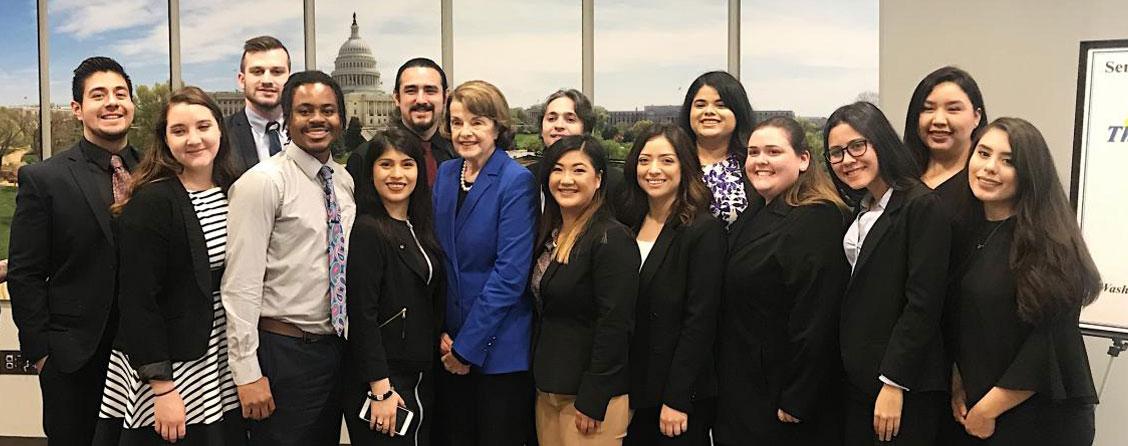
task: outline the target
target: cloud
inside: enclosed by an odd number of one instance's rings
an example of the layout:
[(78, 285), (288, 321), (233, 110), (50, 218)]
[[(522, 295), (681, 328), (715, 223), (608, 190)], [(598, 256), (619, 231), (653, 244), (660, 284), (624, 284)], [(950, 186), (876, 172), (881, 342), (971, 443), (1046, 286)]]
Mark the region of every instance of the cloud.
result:
[(80, 40), (104, 33), (125, 30), (142, 26), (151, 26), (167, 20), (167, 3), (147, 0), (55, 0), (48, 3), (48, 14), (52, 22), (58, 25), (52, 30), (71, 35)]
[(0, 68), (0, 104), (7, 105), (34, 105), (38, 103), (38, 71), (36, 65), (32, 65), (17, 69), (11, 70)]

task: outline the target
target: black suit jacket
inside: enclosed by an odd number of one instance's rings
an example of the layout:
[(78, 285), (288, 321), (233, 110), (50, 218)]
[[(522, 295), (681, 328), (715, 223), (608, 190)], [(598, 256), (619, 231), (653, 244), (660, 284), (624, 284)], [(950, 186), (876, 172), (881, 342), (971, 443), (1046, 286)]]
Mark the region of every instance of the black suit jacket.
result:
[(777, 438), (784, 425), (776, 418), (776, 410), (781, 409), (803, 421), (804, 425), (822, 425), (832, 413), (830, 409), (838, 404), (836, 389), (840, 386), (841, 369), (837, 345), (837, 315), (850, 271), (842, 246), (846, 214), (830, 203), (792, 207), (780, 197), (755, 214), (744, 214), (733, 224), (729, 240), (729, 255), (726, 267), (718, 365), (720, 387), (718, 432), (724, 437)]
[[(450, 159), (458, 158), (450, 140), (443, 137), (436, 131), (430, 140), (431, 144), (432, 156), (435, 158), (437, 166)], [(364, 157), (369, 147), (369, 143), (364, 143), (357, 147), (352, 149), (346, 162), (346, 169), (354, 178), (361, 178), (359, 173), (365, 163)], [(392, 125), (414, 136), (422, 142), (417, 133), (409, 129), (403, 124), (402, 120), (398, 120)], [(425, 166), (420, 166), (421, 171), (425, 171)]]
[(552, 260), (540, 281), (540, 310), (534, 344), (533, 374), (537, 388), (545, 392), (577, 396), (575, 408), (593, 419), (603, 421), (610, 398), (629, 392), (628, 355), (638, 285), (640, 254), (632, 232), (605, 212), (600, 212), (593, 219), (589, 227), (573, 246), (568, 265)]
[(913, 392), (947, 390), (947, 377), (950, 371), (945, 362), (940, 323), (944, 305), (951, 239), (951, 225), (942, 208), (938, 196), (921, 183), (893, 192), (887, 207), (867, 234), (842, 303), (840, 326), (840, 345), (845, 373), (854, 395), (870, 399), (875, 398), (882, 385), (878, 378), (882, 375)]
[(244, 172), (257, 164), (259, 160), (255, 139), (253, 135), (252, 129), (247, 117), (245, 108), (240, 110), (225, 118), (225, 124), (229, 137), (229, 142), (234, 150), (235, 155), (234, 158), (236, 167), (238, 172)]
[(117, 219), (119, 246), (119, 307), (121, 315), (115, 346), (128, 355), (132, 366), (137, 369), (143, 380), (157, 378), (171, 379), (171, 362), (198, 359), (206, 353), (213, 323), (214, 305), (212, 291), (217, 289), (222, 271), (211, 272), (204, 234), (186, 189), (177, 178), (168, 178), (137, 188)]
[(631, 344), (631, 406), (638, 408), (656, 407), (663, 404), (683, 412), (692, 412), (692, 401), (717, 396), (713, 349), (717, 326), (717, 312), (720, 304), (725, 254), (725, 228), (721, 222), (705, 212), (699, 215), (689, 225), (682, 225), (676, 217), (665, 224), (642, 266), (635, 315), (636, 325)]
[(25, 166), (19, 170), (19, 184), (10, 235), (10, 268), (8, 280), (14, 320), (19, 330), (21, 349), (25, 358), (34, 361), (51, 354), (51, 364), (68, 373), (79, 369), (90, 359), (102, 340), (114, 301), (117, 272), (116, 244), (109, 209), (110, 203), (101, 192), (109, 181), (110, 174), (87, 159), (80, 147), (88, 142), (80, 143), (40, 163)]
[(347, 301), (350, 332), (348, 342), (353, 363), (352, 372), (361, 382), (373, 382), (387, 377), (394, 372), (402, 373), (428, 370), (436, 353), (445, 310), (445, 274), (440, 253), (428, 251), (432, 266), (431, 279), (428, 283), (428, 270), (420, 268), (409, 256), (407, 250), (418, 250), (415, 239), (386, 231), (372, 215), (357, 216), (349, 241), (349, 267), (347, 271)]

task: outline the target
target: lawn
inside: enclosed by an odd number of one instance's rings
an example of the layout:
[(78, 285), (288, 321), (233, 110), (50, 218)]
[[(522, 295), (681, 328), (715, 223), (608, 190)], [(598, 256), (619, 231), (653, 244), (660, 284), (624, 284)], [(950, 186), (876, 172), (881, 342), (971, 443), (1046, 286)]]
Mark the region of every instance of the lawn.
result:
[(11, 222), (15, 207), (16, 187), (0, 187), (0, 259), (8, 259), (9, 231)]

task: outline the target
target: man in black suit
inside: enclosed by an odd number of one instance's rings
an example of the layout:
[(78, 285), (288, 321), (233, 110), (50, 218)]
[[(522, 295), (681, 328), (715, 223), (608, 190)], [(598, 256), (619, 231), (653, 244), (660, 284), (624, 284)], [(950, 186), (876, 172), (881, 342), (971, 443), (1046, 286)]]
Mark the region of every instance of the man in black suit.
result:
[[(394, 114), (397, 118), (392, 125), (406, 130), (418, 137), (424, 152), (427, 184), (433, 186), (438, 165), (447, 160), (457, 157), (450, 140), (439, 135), (437, 130), (442, 119), (445, 119), (444, 109), (448, 86), (445, 74), (437, 63), (427, 58), (414, 58), (404, 63), (397, 72), (393, 97), (397, 108)], [(347, 169), (355, 179), (360, 177), (357, 170), (364, 164), (362, 158), (368, 144), (363, 144), (353, 150), (347, 162)]]
[(51, 445), (90, 444), (98, 414), (112, 340), (117, 328), (116, 288), (117, 266), (116, 246), (109, 207), (122, 199), (131, 171), (138, 163), (138, 154), (128, 143), (127, 134), (134, 117), (131, 80), (116, 61), (100, 56), (84, 60), (74, 71), (71, 109), (83, 128), (83, 137), (75, 146), (44, 161), (20, 169), (16, 208), (11, 225), (9, 291), (23, 355), (36, 363), (42, 392), (44, 429)]
[(241, 172), (281, 151), (289, 139), (282, 126), (281, 91), (290, 74), (291, 63), (288, 51), (278, 39), (270, 36), (259, 36), (246, 41), (237, 78), (238, 83), (245, 96), (245, 108), (225, 118), (225, 124), (230, 136), (230, 142), (236, 153), (235, 163)]

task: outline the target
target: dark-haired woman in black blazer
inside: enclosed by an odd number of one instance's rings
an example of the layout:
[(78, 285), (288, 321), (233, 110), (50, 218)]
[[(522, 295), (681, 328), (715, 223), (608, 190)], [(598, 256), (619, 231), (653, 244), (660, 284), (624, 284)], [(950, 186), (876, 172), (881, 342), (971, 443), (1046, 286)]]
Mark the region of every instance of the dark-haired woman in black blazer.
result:
[(227, 208), (226, 190), (235, 179), (232, 148), (224, 135), (222, 113), (209, 96), (194, 86), (174, 91), (158, 120), (157, 141), (133, 174), (130, 191), (111, 210), (119, 214), (116, 221), (119, 252), (119, 327), (107, 374), (94, 445), (154, 445), (172, 443), (192, 445), (242, 445), (245, 439), (237, 394), (227, 361), (226, 315), (220, 299), (219, 284), (224, 270)]
[(895, 440), (898, 445), (935, 445), (938, 422), (943, 410), (949, 370), (945, 363), (940, 326), (946, 288), (952, 228), (937, 196), (920, 181), (920, 170), (881, 111), (871, 103), (860, 102), (836, 109), (825, 126), (826, 163), (834, 173), (836, 186), (847, 201), (858, 205), (858, 212), (841, 242), (853, 272), (843, 299), (839, 331), (841, 355), (846, 377), (846, 394), (844, 438), (848, 445)]
[[(438, 350), (435, 341), (440, 333), (446, 293), (441, 254), (434, 235), (430, 192), (425, 180), (425, 159), (418, 139), (404, 130), (394, 128), (378, 134), (366, 146), (356, 181), (357, 218), (351, 233), (347, 277), (349, 332), (346, 368), (349, 382), (343, 395), (346, 422), (353, 445), (430, 445), (431, 412), (433, 408), (432, 364)], [(415, 415), (403, 437), (394, 437), (397, 414), (396, 406), (403, 406)], [(357, 416), (367, 396), (371, 410), (366, 423)]]
[(630, 416), (629, 401), (628, 349), (638, 285), (639, 253), (630, 230), (618, 222), (603, 207), (605, 196), (602, 185), (607, 163), (605, 153), (599, 142), (590, 136), (570, 136), (557, 141), (546, 152), (545, 165), (549, 170), (542, 182), (546, 203), (538, 237), (540, 241), (532, 276), (532, 286), (538, 322), (534, 331), (533, 376), (537, 388), (536, 415), (537, 434), (541, 446), (619, 445), (625, 435)]
[(760, 123), (749, 138), (745, 169), (757, 192), (768, 204), (755, 215), (743, 214), (730, 233), (719, 344), (718, 372), (720, 377), (718, 421), (713, 435), (719, 445), (763, 444), (768, 445), (841, 445), (841, 427), (839, 405), (840, 365), (837, 342), (838, 310), (850, 271), (841, 244), (848, 210), (825, 172), (813, 161), (802, 127), (793, 119), (779, 117)]
[(637, 136), (624, 168), (631, 181), (624, 186), (626, 201), (621, 217), (636, 230), (639, 249), (643, 259), (635, 315), (635, 332), (632, 336), (630, 361), (631, 383), (631, 407), (635, 409), (626, 441), (627, 445), (709, 445), (709, 435), (716, 413), (716, 375), (713, 353), (725, 250), (725, 228), (720, 221), (709, 214), (709, 190), (704, 184), (692, 141), (680, 128), (670, 124), (653, 126)]
[(1048, 147), (1039, 131), (1025, 120), (1002, 117), (991, 123), (977, 144), (969, 163), (970, 187), (983, 208), (985, 220), (981, 221), (953, 290), (952, 317), (947, 320), (958, 372), (952, 397), (953, 417), (965, 428), (965, 444), (1008, 445), (1091, 445), (1094, 439), (1094, 405), (1097, 400), (1083, 340), (1077, 324), (1081, 307), (1092, 302), (1100, 292), (1101, 280), (1058, 179)]

